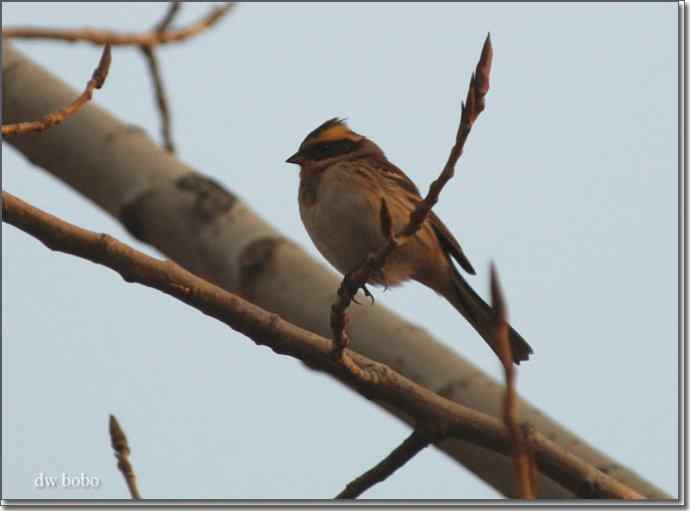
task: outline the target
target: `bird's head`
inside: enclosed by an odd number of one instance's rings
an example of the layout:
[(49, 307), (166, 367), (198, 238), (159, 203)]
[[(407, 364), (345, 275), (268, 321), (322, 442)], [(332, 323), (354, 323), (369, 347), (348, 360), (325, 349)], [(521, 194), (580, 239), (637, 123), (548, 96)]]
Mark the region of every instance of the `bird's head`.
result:
[(286, 160), (286, 162), (297, 164), (303, 167), (318, 163), (335, 160), (342, 157), (347, 158), (367, 154), (379, 153), (383, 154), (376, 144), (365, 137), (351, 130), (343, 119), (333, 118), (325, 122), (309, 133), (301, 144), (298, 151)]

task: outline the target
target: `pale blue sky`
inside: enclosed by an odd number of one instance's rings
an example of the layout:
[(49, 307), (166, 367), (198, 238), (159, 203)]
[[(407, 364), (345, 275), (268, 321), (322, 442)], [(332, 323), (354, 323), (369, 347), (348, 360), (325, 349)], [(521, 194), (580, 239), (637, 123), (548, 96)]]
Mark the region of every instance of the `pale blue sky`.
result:
[[(599, 448), (673, 495), (677, 494), (677, 249), (677, 4), (553, 4), (243, 4), (217, 28), (183, 44), (162, 48), (160, 57), (170, 98), (179, 158), (237, 192), (259, 214), (320, 259), (301, 224), (297, 207), (297, 170), (284, 162), (311, 128), (333, 116), (348, 116), (351, 127), (373, 139), (424, 191), (443, 166), (457, 126), (459, 107), (487, 31), (491, 33), (495, 54), (488, 105), (473, 131), (454, 179), (444, 191), (436, 210), (458, 237), (478, 273), (469, 283), (486, 297), (489, 260), (496, 261), (514, 324), (536, 350), (533, 360), (519, 367), (519, 389), (530, 401)], [(108, 444), (107, 416), (116, 413), (129, 436), (143, 495), (148, 498), (332, 498), (350, 480), (388, 453), (409, 433), (407, 427), (328, 378), (303, 369), (298, 362), (257, 347), (224, 326), (155, 291), (123, 282), (114, 272), (66, 255), (53, 254), (31, 237), (3, 224), (2, 267), (3, 498), (125, 498), (127, 493)], [(85, 228), (109, 233), (152, 254), (153, 250), (135, 241), (112, 219), (3, 143), (3, 189)], [(134, 31), (156, 23), (166, 8), (162, 4), (2, 3), (3, 25), (89, 26)], [(496, 498), (499, 494), (431, 448), (365, 495), (371, 498)], [(410, 284), (376, 298), (431, 331), (488, 372), (501, 377), (496, 357), (451, 306), (417, 284)], [(159, 140), (158, 118), (144, 62), (138, 50), (116, 48), (108, 81), (94, 101), (130, 123), (142, 126)], [(99, 50), (89, 45), (18, 41), (15, 46), (81, 90), (98, 58)], [(98, 490), (36, 489), (32, 482), (39, 473), (60, 477), (61, 473), (94, 475), (102, 481)], [(199, 18), (208, 6), (184, 5), (179, 23)]]

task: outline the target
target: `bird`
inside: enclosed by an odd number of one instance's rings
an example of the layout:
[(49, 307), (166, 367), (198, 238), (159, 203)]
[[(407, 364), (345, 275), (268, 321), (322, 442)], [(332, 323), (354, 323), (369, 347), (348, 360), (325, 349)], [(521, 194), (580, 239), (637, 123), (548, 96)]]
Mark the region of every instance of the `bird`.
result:
[[(388, 240), (382, 223), (386, 222), (391, 233), (397, 233), (408, 223), (410, 214), (422, 198), (417, 187), (404, 172), (388, 160), (382, 149), (370, 139), (351, 130), (343, 118), (331, 118), (306, 135), (297, 152), (285, 161), (300, 166), (298, 200), (301, 219), (309, 236), (322, 256), (344, 276), (357, 268), (369, 255), (381, 249)], [(394, 287), (410, 280), (419, 282), (444, 297), (474, 328), (500, 358), (499, 348), (494, 340), (494, 311), (468, 284), (453, 261), (463, 270), (473, 276), (476, 272), (455, 237), (437, 215), (431, 210), (416, 235), (389, 255), (381, 271), (373, 275), (367, 283), (376, 286)], [(514, 363), (528, 360), (533, 351), (530, 345), (510, 326), (509, 340)], [(384, 206), (389, 212), (382, 216)]]

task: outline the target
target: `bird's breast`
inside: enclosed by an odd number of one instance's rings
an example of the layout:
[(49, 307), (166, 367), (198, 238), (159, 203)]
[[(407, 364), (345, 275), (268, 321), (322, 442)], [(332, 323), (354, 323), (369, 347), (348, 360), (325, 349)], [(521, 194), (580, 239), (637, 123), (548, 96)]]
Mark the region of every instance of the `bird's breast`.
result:
[(379, 224), (379, 216), (378, 205), (381, 200), (358, 181), (362, 178), (343, 165), (336, 165), (315, 176), (304, 176), (300, 181), (299, 202), (301, 218), (310, 237), (321, 254), (341, 273), (346, 273), (352, 270), (371, 252), (380, 248), (384, 241)]

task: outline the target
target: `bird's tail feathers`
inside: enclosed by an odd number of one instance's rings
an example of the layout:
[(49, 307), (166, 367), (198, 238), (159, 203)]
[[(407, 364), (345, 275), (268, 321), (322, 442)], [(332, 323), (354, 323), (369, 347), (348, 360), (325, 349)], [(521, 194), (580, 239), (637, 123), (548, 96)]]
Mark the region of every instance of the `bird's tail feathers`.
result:
[[(453, 285), (446, 297), (450, 302), (470, 323), (484, 339), (494, 352), (500, 357), (494, 338), (494, 311), (467, 283), (454, 267), (452, 267), (453, 279)], [(509, 326), (509, 341), (514, 361), (517, 365), (522, 361), (528, 360), (529, 356), (533, 351), (529, 344), (524, 340), (520, 334)]]

